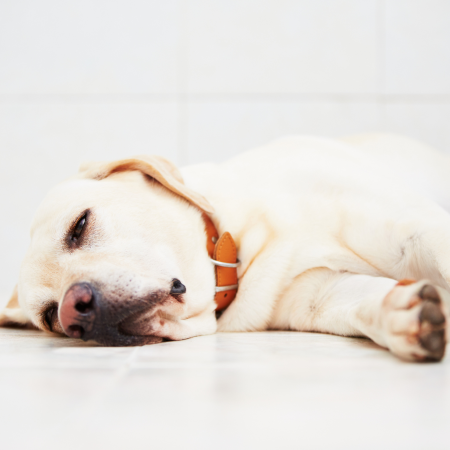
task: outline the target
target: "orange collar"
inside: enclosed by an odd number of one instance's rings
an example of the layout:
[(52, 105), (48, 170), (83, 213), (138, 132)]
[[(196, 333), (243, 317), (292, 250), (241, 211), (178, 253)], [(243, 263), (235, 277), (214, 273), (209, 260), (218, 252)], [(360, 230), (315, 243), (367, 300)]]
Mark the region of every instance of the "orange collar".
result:
[(205, 228), (207, 236), (207, 250), (212, 262), (215, 266), (216, 284), (215, 293), (215, 301), (217, 305), (216, 311), (221, 311), (227, 308), (235, 298), (237, 293), (238, 285), (237, 269), (239, 262), (237, 259), (237, 252), (236, 245), (230, 233), (226, 232), (219, 237), (217, 230), (210, 218), (205, 214), (202, 215), (205, 223)]

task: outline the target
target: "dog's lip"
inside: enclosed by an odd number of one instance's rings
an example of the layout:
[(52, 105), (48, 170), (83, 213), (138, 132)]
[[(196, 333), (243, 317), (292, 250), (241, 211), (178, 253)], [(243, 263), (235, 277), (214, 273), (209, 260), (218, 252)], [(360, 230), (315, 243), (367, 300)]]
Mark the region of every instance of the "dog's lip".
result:
[(145, 345), (161, 343), (168, 340), (168, 339), (151, 335), (147, 336), (131, 335), (124, 334), (119, 332), (114, 338), (108, 337), (107, 338), (101, 337), (92, 340), (101, 345), (112, 347), (127, 346), (141, 346)]
[[(160, 331), (165, 323), (179, 320), (180, 316), (169, 314), (160, 307), (163, 302), (158, 305), (153, 305), (134, 312), (121, 320), (117, 325), (118, 332), (126, 336), (139, 336), (143, 337), (147, 336), (162, 337), (154, 332)], [(184, 303), (185, 300), (177, 298), (183, 296), (173, 296), (169, 295), (165, 299), (173, 299), (180, 303)]]

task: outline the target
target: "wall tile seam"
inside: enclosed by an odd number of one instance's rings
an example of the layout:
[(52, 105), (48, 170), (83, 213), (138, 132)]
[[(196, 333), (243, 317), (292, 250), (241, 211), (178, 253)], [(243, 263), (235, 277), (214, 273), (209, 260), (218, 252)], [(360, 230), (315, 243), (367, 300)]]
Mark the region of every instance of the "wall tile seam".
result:
[(51, 104), (59, 105), (94, 104), (168, 104), (172, 103), (177, 105), (189, 103), (204, 102), (272, 102), (276, 103), (289, 102), (357, 102), (418, 103), (450, 103), (450, 94), (394, 94), (390, 93), (382, 94), (346, 94), (322, 93), (314, 94), (256, 93), (234, 93), (230, 94), (214, 93), (207, 94), (175, 94), (151, 96), (137, 94), (132, 96), (126, 95), (122, 96), (96, 95), (45, 95), (0, 95), (0, 105)]

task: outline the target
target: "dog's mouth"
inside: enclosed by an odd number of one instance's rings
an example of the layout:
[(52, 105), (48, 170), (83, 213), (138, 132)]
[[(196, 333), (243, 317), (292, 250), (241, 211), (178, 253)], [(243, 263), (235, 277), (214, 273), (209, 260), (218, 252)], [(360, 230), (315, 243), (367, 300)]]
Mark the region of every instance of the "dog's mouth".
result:
[(144, 311), (142, 312), (134, 313), (116, 325), (101, 324), (98, 328), (94, 330), (90, 336), (80, 336), (84, 340), (93, 340), (102, 345), (107, 346), (139, 346), (160, 343), (170, 339), (154, 335), (155, 329), (148, 320), (148, 316), (152, 314), (151, 311)]
[(132, 346), (144, 345), (163, 342), (164, 338), (163, 328), (164, 322), (160, 311), (162, 306), (169, 297), (167, 291), (154, 291), (144, 298), (137, 298), (129, 297), (119, 301), (105, 300), (100, 290), (95, 288), (91, 283), (84, 282), (75, 284), (68, 289), (59, 312), (59, 316), (62, 329), (67, 336), (87, 341), (92, 340), (102, 345), (109, 346)]
[(90, 336), (80, 336), (84, 340), (93, 340), (102, 345), (107, 346), (139, 346), (158, 343), (169, 340), (168, 339), (154, 334), (161, 329), (165, 319), (157, 312), (155, 313), (154, 308), (150, 307), (143, 310), (136, 311), (131, 314), (118, 323), (110, 324), (101, 321), (92, 332)]
[(143, 337), (155, 336), (156, 333), (161, 330), (165, 323), (165, 318), (160, 310), (156, 311), (152, 308), (150, 308), (143, 311), (139, 311), (132, 314), (119, 323), (118, 328), (119, 332), (125, 335)]

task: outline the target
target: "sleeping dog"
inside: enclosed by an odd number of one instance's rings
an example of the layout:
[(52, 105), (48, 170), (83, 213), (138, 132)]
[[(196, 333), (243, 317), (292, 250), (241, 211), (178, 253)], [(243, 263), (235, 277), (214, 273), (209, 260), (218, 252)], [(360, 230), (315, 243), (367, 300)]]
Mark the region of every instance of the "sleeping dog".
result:
[(21, 267), (18, 285), (7, 307), (0, 315), (0, 325), (30, 325), (49, 332), (94, 341), (107, 346), (138, 345), (190, 338), (220, 331), (295, 330), (368, 337), (401, 358), (418, 361), (443, 359), (447, 339), (450, 308), (450, 161), (447, 156), (412, 140), (392, 135), (366, 135), (337, 140), (291, 136), (242, 154), (222, 164), (200, 164), (179, 169), (160, 156), (142, 156), (113, 162), (84, 164), (77, 175), (53, 188), (40, 206), (32, 224), (31, 244)]

